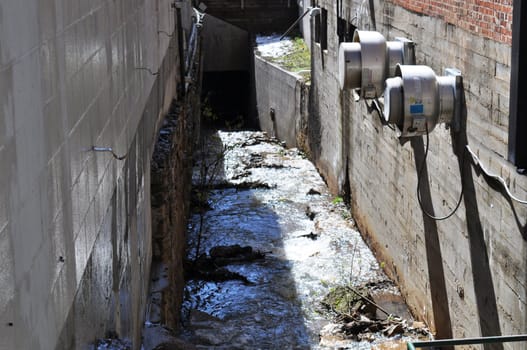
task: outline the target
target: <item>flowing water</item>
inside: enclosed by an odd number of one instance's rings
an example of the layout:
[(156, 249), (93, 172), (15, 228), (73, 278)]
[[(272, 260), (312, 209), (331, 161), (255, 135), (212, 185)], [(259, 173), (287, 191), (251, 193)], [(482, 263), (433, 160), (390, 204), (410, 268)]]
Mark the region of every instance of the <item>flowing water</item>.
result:
[(330, 289), (340, 285), (375, 285), (378, 305), (409, 320), (410, 316), (397, 290), (382, 271), (379, 264), (355, 227), (349, 212), (340, 198), (332, 196), (313, 164), (296, 149), (287, 149), (261, 132), (218, 132), (207, 136), (201, 152), (197, 154), (193, 182), (196, 187), (195, 196), (206, 203), (199, 202), (189, 224), (188, 260), (192, 261), (199, 256), (205, 259), (214, 247), (238, 245), (251, 247), (256, 259), (229, 261), (219, 270), (221, 275), (195, 276), (186, 283), (183, 311), (183, 339), (199, 348), (209, 349), (323, 349), (330, 348), (371, 349), (405, 349), (403, 336), (387, 338), (381, 332), (369, 336), (368, 340), (343, 339), (332, 329), (338, 329), (330, 313), (320, 303)]

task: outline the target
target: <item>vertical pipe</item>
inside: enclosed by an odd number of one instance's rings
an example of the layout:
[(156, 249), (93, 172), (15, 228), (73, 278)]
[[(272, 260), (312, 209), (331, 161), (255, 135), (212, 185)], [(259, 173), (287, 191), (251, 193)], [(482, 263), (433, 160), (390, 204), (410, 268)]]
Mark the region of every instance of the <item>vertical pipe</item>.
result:
[(179, 62), (180, 77), (178, 93), (179, 97), (182, 98), (185, 96), (185, 85), (184, 81), (185, 77), (185, 62), (184, 58), (183, 37), (184, 33), (183, 32), (182, 20), (181, 9), (180, 7), (176, 7), (176, 19), (177, 31)]
[(523, 136), (527, 129), (527, 122), (526, 118), (527, 108), (527, 101), (521, 96), (527, 87), (527, 69), (521, 60), (527, 57), (526, 51), (527, 47), (521, 37), (523, 33), (524, 37), (527, 30), (527, 14), (525, 3), (522, 9), (522, 0), (513, 0), (512, 38), (511, 68), (510, 83), (509, 130), (508, 155), (509, 160), (517, 166), (519, 171), (527, 169), (527, 139)]
[(514, 342), (527, 342), (527, 335), (523, 334), (524, 335), (502, 336), (478, 337), (474, 338), (454, 339), (447, 339), (427, 341), (416, 341), (407, 343), (407, 350), (415, 350), (415, 348), (426, 348), (439, 347), (450, 346), (467, 345), (490, 344)]

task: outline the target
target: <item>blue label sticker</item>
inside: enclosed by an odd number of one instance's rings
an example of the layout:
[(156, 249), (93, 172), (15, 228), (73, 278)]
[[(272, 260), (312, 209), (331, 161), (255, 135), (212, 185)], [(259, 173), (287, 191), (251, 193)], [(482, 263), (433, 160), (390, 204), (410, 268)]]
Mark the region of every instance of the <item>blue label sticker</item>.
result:
[(413, 114), (423, 114), (424, 112), (424, 105), (422, 104), (412, 104), (414, 105), (410, 105), (410, 113)]

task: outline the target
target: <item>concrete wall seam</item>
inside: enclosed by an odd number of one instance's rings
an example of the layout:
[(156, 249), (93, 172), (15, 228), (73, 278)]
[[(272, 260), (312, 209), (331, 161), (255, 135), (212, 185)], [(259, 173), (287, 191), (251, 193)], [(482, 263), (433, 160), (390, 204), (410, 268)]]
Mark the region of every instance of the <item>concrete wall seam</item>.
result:
[[(119, 0), (77, 1), (4, 1), (0, 6), (0, 182), (0, 284), (5, 292), (0, 297), (0, 349), (67, 349), (83, 347), (110, 333), (129, 339), (134, 348), (139, 348), (147, 289), (151, 250), (150, 205), (150, 161), (157, 131), (176, 91), (176, 41), (157, 32), (172, 31), (176, 23), (171, 1)], [(119, 155), (127, 155), (126, 159), (118, 160), (108, 154), (91, 152), (93, 146), (110, 147)], [(158, 75), (153, 76), (140, 67), (147, 68)]]
[[(349, 92), (341, 92), (338, 86), (337, 56), (339, 41), (337, 30), (338, 17), (336, 4), (330, 0), (317, 3), (328, 12), (328, 47), (326, 51), (312, 43), (312, 79), (309, 96), (308, 134), (312, 157), (334, 193), (345, 192), (346, 176), (349, 181), (353, 214), (365, 237), (381, 260), (386, 262), (386, 270), (400, 286), (415, 315), (424, 320), (436, 330), (438, 337), (462, 337), (503, 334), (520, 334), (526, 332), (527, 273), (525, 227), (526, 208), (512, 203), (468, 163), (464, 164), (454, 155), (457, 144), (469, 144), (484, 165), (504, 178), (518, 198), (527, 197), (527, 179), (515, 173), (514, 166), (506, 160), (507, 149), (510, 63), (511, 48), (507, 33), (499, 31), (500, 35), (489, 35), (484, 24), (466, 27), (463, 18), (483, 14), (490, 16), (487, 21), (502, 18), (505, 23), (496, 24), (507, 28), (510, 24), (508, 14), (512, 9), (510, 0), (498, 5), (481, 2), (473, 15), (466, 12), (474, 4), (461, 2), (444, 2), (442, 15), (431, 10), (440, 3), (421, 1), (404, 2), (375, 0), (372, 13), (377, 29), (389, 40), (396, 37), (406, 37), (416, 42), (416, 63), (429, 66), (436, 72), (442, 72), (447, 67), (456, 67), (463, 73), (466, 114), (459, 134), (439, 126), (430, 136), (430, 152), (428, 162), (428, 180), (425, 185), (427, 205), (432, 205), (438, 215), (451, 210), (460, 190), (460, 167), (464, 166), (462, 181), (466, 192), (460, 208), (448, 221), (437, 223), (423, 215), (416, 200), (417, 169), (424, 156), (424, 140), (417, 138), (400, 145), (396, 133), (382, 126), (377, 116), (371, 114), (362, 103), (355, 103)], [(342, 14), (356, 14), (363, 1), (342, 1)], [(306, 39), (311, 37), (312, 24), (304, 24), (302, 31)], [(522, 344), (508, 344), (506, 349), (520, 349)]]

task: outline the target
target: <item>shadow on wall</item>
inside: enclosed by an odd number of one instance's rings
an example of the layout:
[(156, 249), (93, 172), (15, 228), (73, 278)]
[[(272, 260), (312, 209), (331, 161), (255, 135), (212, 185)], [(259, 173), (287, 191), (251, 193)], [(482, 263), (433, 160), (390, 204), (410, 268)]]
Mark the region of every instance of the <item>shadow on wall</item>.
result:
[[(315, 55), (311, 54), (311, 67), (312, 71), (311, 78), (311, 86), (309, 92), (309, 99), (308, 120), (307, 124), (308, 126), (308, 140), (309, 152), (311, 156), (311, 161), (316, 164), (320, 158), (321, 150), (320, 151), (321, 143), (321, 129), (319, 92), (318, 91), (320, 84), (318, 84), (318, 78), (316, 72), (313, 68), (315, 65)], [(311, 39), (311, 53), (315, 53), (315, 40)]]
[[(309, 91), (309, 96), (308, 119), (307, 123), (308, 127), (308, 136), (307, 134), (309, 151), (311, 157), (311, 161), (316, 164), (320, 158), (321, 152), (321, 123), (319, 94), (318, 90), (320, 85), (317, 81), (318, 79), (316, 74), (312, 74), (311, 78), (312, 82)], [(313, 55), (312, 60), (311, 66), (313, 66)]]
[[(496, 298), (488, 254), (478, 208), (474, 181), (472, 173), (472, 164), (463, 160), (463, 157), (467, 156), (465, 151), (468, 141), (466, 130), (467, 113), (464, 93), (462, 97), (464, 109), (462, 114), (461, 129), (459, 133), (452, 133), (454, 151), (457, 155), (460, 168), (463, 174), (462, 183), (464, 190), (464, 203), (466, 211), (466, 219), (470, 249), (470, 254), (474, 284), (474, 288), (479, 316), (479, 320), (482, 336), (493, 336), (501, 334)], [(485, 350), (496, 349), (494, 350), (503, 349), (503, 344), (488, 344), (484, 346)]]
[[(463, 103), (464, 109), (461, 122), (461, 131), (457, 133), (452, 130), (451, 135), (453, 142), (453, 151), (457, 157), (461, 175), (464, 194), (463, 200), (466, 211), (465, 219), (467, 226), (475, 294), (478, 312), (479, 322), (482, 336), (494, 336), (501, 335), (497, 303), (484, 233), (477, 204), (476, 191), (472, 171), (472, 164), (465, 160), (468, 141), (466, 131), (466, 119), (467, 115), (463, 96)], [(452, 329), (447, 290), (445, 282), (441, 251), (436, 220), (429, 217), (423, 211), (423, 217), (430, 284), (435, 324), (437, 329), (437, 338), (452, 338)], [(428, 172), (425, 163), (421, 176), (420, 194), (424, 208), (429, 214), (434, 214), (428, 178)], [(425, 154), (423, 138), (415, 138), (410, 141), (414, 152), (416, 169), (420, 168)], [(503, 350), (503, 344), (487, 344), (483, 346), (485, 350)]]
[[(443, 261), (436, 220), (430, 218), (423, 213), (423, 222), (425, 238), (425, 244), (432, 302), (434, 321), (436, 328), (436, 337), (439, 339), (452, 339), (452, 328), (446, 284), (444, 276)], [(425, 156), (425, 150), (424, 143), (422, 138), (411, 138), (411, 145), (414, 151), (414, 157), (416, 170), (420, 168)], [(434, 214), (429, 181), (422, 181), (419, 195), (421, 196), (423, 205), (429, 213)], [(423, 169), (420, 175), (425, 179), (428, 179), (428, 171), (426, 165), (423, 165)]]
[(342, 152), (342, 164), (345, 164), (344, 175), (345, 176), (342, 191), (342, 195), (347, 205), (351, 205), (351, 194), (350, 171), (350, 161), (349, 156), (351, 153), (350, 146), (350, 142), (347, 141), (351, 132), (351, 108), (350, 103), (352, 99), (351, 96), (352, 92), (345, 90), (340, 89), (340, 101), (342, 108), (342, 116), (341, 121), (342, 125), (341, 132), (341, 138), (344, 142), (341, 142)]

